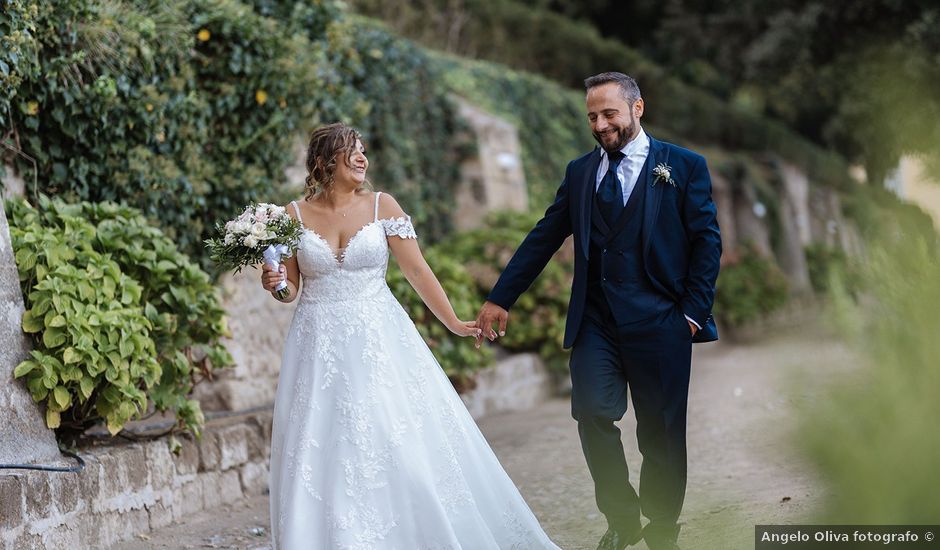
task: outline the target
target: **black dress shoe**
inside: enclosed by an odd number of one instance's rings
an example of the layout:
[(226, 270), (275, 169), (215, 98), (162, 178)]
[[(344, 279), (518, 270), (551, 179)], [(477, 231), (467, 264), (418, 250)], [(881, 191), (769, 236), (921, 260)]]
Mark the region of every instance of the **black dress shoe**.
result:
[(597, 550), (624, 550), (627, 546), (637, 544), (643, 538), (641, 530), (631, 533), (625, 533), (609, 528), (600, 541)]

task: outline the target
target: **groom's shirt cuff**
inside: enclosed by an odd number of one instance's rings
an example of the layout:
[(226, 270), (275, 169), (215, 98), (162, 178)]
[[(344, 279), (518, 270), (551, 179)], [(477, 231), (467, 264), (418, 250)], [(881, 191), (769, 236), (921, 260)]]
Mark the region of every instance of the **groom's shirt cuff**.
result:
[(691, 323), (696, 326), (698, 330), (701, 330), (702, 327), (695, 321), (690, 317), (687, 315), (685, 315), (685, 318)]

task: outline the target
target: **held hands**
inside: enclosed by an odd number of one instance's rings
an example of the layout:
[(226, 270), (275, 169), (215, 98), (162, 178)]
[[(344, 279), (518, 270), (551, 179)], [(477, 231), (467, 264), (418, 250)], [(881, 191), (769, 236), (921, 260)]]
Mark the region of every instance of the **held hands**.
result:
[(463, 321), (457, 320), (453, 325), (447, 327), (450, 331), (459, 336), (464, 337), (479, 337), (481, 330), (477, 328), (476, 321)]
[(284, 264), (280, 264), (277, 271), (272, 267), (266, 264), (262, 265), (262, 274), (261, 279), (263, 287), (266, 291), (273, 292), (279, 283), (286, 280), (286, 267)]
[(499, 336), (505, 336), (506, 328), (508, 320), (508, 311), (496, 304), (486, 300), (479, 313), (475, 325), (481, 331), (477, 336), (476, 347), (479, 348), (484, 337), (488, 338), (492, 343), (497, 337), (497, 333), (493, 330), (492, 326), (494, 322), (498, 323)]

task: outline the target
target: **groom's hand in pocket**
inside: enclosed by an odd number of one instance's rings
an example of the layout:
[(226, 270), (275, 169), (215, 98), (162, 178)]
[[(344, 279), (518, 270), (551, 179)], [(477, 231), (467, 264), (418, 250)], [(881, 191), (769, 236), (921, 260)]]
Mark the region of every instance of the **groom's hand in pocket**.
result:
[(496, 304), (486, 300), (477, 317), (476, 326), (483, 331), (477, 336), (476, 347), (479, 348), (484, 337), (489, 339), (492, 343), (497, 337), (497, 333), (493, 329), (493, 324), (498, 322), (498, 335), (504, 337), (508, 320), (508, 311)]

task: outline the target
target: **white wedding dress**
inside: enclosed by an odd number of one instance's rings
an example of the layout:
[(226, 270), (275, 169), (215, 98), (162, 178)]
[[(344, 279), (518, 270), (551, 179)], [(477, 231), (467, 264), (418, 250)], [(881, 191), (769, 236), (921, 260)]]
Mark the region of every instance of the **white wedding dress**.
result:
[(275, 549), (388, 549), (405, 550), (556, 549), (499, 462), (414, 325), (387, 286), (388, 238), (417, 238), (409, 218), (378, 219), (378, 192), (374, 220), (360, 229), (338, 259), (324, 238), (306, 227), (296, 256), (304, 284), (284, 348), (274, 411), (270, 475), (270, 514)]

